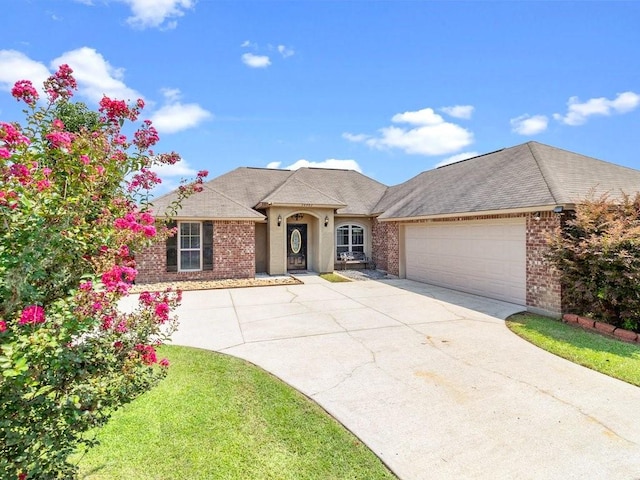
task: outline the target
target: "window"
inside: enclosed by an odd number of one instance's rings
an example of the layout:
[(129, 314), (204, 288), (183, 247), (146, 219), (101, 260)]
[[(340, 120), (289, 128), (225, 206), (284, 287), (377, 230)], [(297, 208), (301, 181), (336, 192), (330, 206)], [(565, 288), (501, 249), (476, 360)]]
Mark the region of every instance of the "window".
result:
[(188, 270), (201, 270), (201, 222), (181, 222), (179, 225), (179, 270), (183, 271)]
[(341, 253), (348, 252), (364, 252), (364, 227), (357, 225), (342, 225), (337, 228), (336, 245), (337, 249), (336, 254), (336, 258), (339, 259)]
[(173, 237), (169, 237), (166, 242), (166, 268), (167, 272), (188, 271), (213, 270), (213, 221), (205, 221), (203, 222), (170, 222), (169, 228), (177, 228), (177, 232)]

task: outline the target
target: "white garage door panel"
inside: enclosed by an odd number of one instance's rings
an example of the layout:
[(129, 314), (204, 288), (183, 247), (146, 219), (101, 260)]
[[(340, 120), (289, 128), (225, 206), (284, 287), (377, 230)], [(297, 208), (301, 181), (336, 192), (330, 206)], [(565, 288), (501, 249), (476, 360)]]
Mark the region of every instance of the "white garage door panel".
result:
[(443, 224), (431, 226), (419, 225), (407, 226), (405, 230), (406, 276), (410, 279), (443, 286), (525, 305), (526, 296), (526, 234), (524, 221), (515, 223), (481, 222), (470, 224)]

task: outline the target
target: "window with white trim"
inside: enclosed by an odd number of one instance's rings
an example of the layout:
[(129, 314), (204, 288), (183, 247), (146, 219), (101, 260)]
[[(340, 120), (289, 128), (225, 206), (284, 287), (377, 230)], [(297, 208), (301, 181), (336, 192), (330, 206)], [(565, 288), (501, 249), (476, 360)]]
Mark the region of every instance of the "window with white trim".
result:
[(364, 252), (365, 240), (364, 227), (354, 224), (337, 226), (336, 235), (336, 257), (339, 261), (341, 253), (350, 252)]
[(209, 270), (213, 270), (213, 239), (214, 225), (212, 220), (206, 220), (201, 222), (170, 222), (166, 225), (171, 229), (175, 229), (176, 233), (166, 239), (166, 272)]
[(179, 225), (179, 271), (185, 271), (202, 270), (201, 262), (202, 254), (201, 229), (201, 222), (180, 222)]

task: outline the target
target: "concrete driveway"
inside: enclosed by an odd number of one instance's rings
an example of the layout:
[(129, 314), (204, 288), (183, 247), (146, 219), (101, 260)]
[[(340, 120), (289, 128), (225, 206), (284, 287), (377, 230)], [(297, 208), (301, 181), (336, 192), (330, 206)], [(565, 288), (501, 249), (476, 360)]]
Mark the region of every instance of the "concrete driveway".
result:
[(315, 275), (302, 276), (302, 285), (185, 292), (179, 312), (181, 325), (173, 337), (174, 343), (219, 351), (249, 360), (269, 371), (312, 398), (367, 444), (401, 479), (640, 479), (640, 389), (571, 363), (540, 350), (511, 333), (502, 321), (521, 307), (405, 280), (328, 283)]

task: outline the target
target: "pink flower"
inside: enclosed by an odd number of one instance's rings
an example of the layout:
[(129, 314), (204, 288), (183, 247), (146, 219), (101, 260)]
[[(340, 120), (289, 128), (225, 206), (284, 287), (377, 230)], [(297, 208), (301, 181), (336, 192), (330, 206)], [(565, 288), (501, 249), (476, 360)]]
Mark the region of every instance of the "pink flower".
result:
[(33, 86), (31, 81), (27, 80), (21, 80), (16, 82), (11, 92), (14, 97), (18, 101), (22, 100), (30, 106), (33, 107), (36, 103), (39, 97), (39, 96), (36, 90)]
[(169, 305), (165, 302), (163, 302), (156, 305), (155, 310), (156, 315), (160, 318), (160, 323), (162, 323), (166, 322), (169, 318), (170, 309)]
[(132, 114), (131, 111), (124, 101), (120, 100), (113, 100), (108, 97), (104, 96), (100, 102), (99, 111), (105, 115), (105, 119), (112, 123), (116, 123), (126, 118), (130, 118)]
[(45, 190), (51, 186), (51, 184), (49, 180), (48, 179), (44, 179), (37, 182), (36, 185), (38, 191), (41, 192)]
[(84, 155), (80, 155), (80, 160), (84, 165), (88, 165), (90, 162), (90, 158), (86, 155), (82, 154)]
[(126, 333), (128, 330), (127, 326), (125, 321), (120, 321), (116, 327), (116, 332), (121, 333)]
[(167, 358), (163, 358), (159, 363), (160, 366), (165, 368), (169, 367), (170, 364), (168, 359)]
[(113, 317), (109, 316), (105, 316), (102, 321), (102, 326), (103, 330), (108, 330), (112, 327), (113, 323)]
[(159, 136), (157, 131), (154, 127), (150, 125), (145, 123), (145, 127), (140, 129), (135, 132), (134, 137), (133, 143), (141, 150), (146, 150), (157, 143), (159, 140)]
[(7, 325), (5, 321), (4, 320), (0, 320), (0, 333), (1, 333), (7, 330)]
[(91, 281), (88, 281), (80, 283), (79, 287), (81, 291), (90, 291), (93, 289), (93, 285)]
[(140, 172), (133, 177), (128, 187), (128, 191), (133, 191), (139, 188), (142, 188), (146, 190), (150, 190), (151, 189), (162, 182), (159, 176), (154, 172), (146, 168), (142, 168)]
[(50, 100), (52, 102), (61, 97), (66, 99), (73, 95), (73, 90), (77, 88), (77, 83), (75, 79), (72, 75), (73, 71), (67, 64), (63, 64), (59, 68), (57, 72), (52, 75), (44, 82), (44, 86)]
[(11, 156), (11, 154), (8, 149), (4, 148), (0, 148), (0, 158), (10, 158)]
[(118, 256), (119, 255), (121, 257), (126, 258), (130, 256), (130, 251), (127, 245), (122, 245), (119, 250)]
[(140, 353), (143, 363), (150, 365), (157, 363), (157, 358), (155, 349), (150, 345), (136, 344), (135, 349)]
[(139, 296), (139, 302), (142, 304), (147, 305), (151, 305), (154, 299), (153, 294), (147, 291), (143, 291)]
[(40, 324), (45, 322), (45, 311), (43, 307), (36, 305), (32, 305), (25, 308), (22, 312), (19, 322), (20, 325), (31, 324)]
[(163, 153), (156, 156), (155, 158), (159, 163), (164, 164), (172, 165), (180, 161), (181, 157), (176, 152), (173, 152), (169, 153)]
[(49, 141), (53, 149), (54, 148), (65, 148), (67, 149), (71, 147), (71, 144), (75, 137), (72, 133), (66, 132), (61, 132), (55, 131), (50, 133), (45, 136)]
[(143, 227), (143, 232), (146, 237), (154, 237), (156, 234), (156, 229), (154, 226), (150, 225), (146, 225), (144, 226)]
[(9, 171), (12, 177), (19, 181), (20, 184), (25, 185), (31, 182), (31, 173), (28, 167), (22, 164), (15, 163), (10, 166)]
[(0, 122), (0, 141), (4, 142), (6, 148), (12, 149), (22, 144), (25, 145), (30, 145), (30, 139), (21, 133), (19, 129), (11, 123)]

